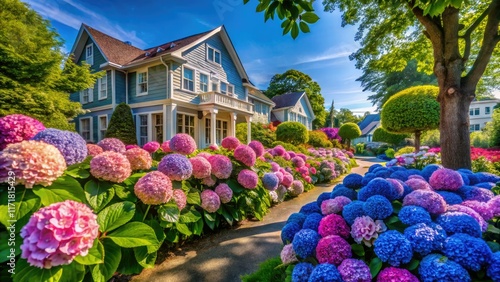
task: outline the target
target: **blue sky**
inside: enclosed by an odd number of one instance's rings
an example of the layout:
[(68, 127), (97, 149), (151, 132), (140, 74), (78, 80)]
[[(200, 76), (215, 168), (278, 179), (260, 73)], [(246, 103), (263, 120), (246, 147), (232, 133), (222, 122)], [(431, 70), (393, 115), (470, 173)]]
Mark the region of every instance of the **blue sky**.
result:
[(245, 6), (242, 0), (144, 0), (140, 1), (124, 0), (120, 1), (102, 0), (23, 0), (44, 17), (48, 19), (65, 42), (65, 51), (70, 51), (82, 22), (118, 39), (131, 42), (135, 46), (142, 48), (150, 47), (225, 25), (238, 54), (253, 83), (261, 89), (266, 89), (271, 78), (275, 74), (284, 72), (289, 69), (297, 69), (307, 74), (321, 86), (327, 110), (334, 98), (336, 109), (347, 108), (357, 114), (376, 110), (366, 98), (373, 93), (363, 92), (359, 82), (354, 81), (362, 74), (347, 57), (360, 46), (354, 40), (355, 26), (341, 27), (341, 18), (339, 12), (325, 13), (321, 4), (316, 2), (315, 7), (321, 20), (311, 26), (311, 33), (301, 34), (295, 41), (288, 35), (283, 36), (279, 21), (270, 21), (264, 23), (263, 14), (254, 12), (258, 1), (252, 0)]

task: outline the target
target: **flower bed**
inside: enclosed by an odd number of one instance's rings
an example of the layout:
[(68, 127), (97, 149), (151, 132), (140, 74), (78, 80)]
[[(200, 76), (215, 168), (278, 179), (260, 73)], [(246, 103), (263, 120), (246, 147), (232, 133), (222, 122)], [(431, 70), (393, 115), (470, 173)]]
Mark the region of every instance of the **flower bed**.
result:
[[(314, 183), (329, 182), (349, 169), (353, 162), (339, 150), (329, 150), (324, 157), (313, 157), (300, 153), (285, 150), (282, 146), (266, 149), (256, 140), (247, 145), (241, 144), (235, 137), (224, 138), (221, 147), (213, 146), (204, 150), (197, 150), (195, 141), (187, 134), (179, 134), (162, 144), (151, 142), (140, 148), (135, 145), (126, 145), (114, 138), (104, 139), (97, 144), (86, 144), (80, 136), (70, 132), (45, 128), (36, 120), (17, 116), (0, 118), (0, 132), (5, 132), (14, 123), (18, 128), (2, 141), (5, 148), (0, 154), (0, 183), (6, 183), (0, 190), (5, 196), (0, 203), (0, 236), (12, 241), (2, 240), (2, 250), (11, 250), (13, 258), (2, 256), (0, 262), (15, 261), (13, 281), (29, 281), (36, 277), (54, 281), (108, 280), (116, 273), (133, 274), (154, 266), (159, 248), (163, 245), (168, 246), (235, 223), (249, 217), (261, 219), (273, 204), (311, 189)], [(29, 133), (23, 133), (23, 128), (29, 128)]]
[(287, 281), (382, 281), (500, 281), (500, 186), (495, 186), (500, 180), (500, 176), (482, 172), (478, 173), (463, 169), (455, 171), (433, 164), (425, 166), (422, 170), (410, 169), (400, 166), (384, 167), (376, 163), (364, 176), (352, 174), (345, 177), (343, 183), (336, 186), (328, 198), (323, 197), (302, 207), (300, 212), (291, 215), (281, 233), (284, 247), (281, 253), (282, 269), (287, 275)]

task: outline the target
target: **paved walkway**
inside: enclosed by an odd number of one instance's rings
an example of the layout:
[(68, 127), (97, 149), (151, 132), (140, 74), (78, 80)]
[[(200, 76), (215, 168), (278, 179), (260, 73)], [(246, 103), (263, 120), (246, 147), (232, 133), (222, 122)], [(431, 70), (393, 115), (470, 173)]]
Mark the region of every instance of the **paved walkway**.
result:
[[(262, 221), (245, 221), (237, 229), (220, 231), (220, 233), (203, 238), (192, 247), (184, 250), (183, 254), (169, 258), (153, 268), (144, 270), (140, 275), (133, 277), (132, 281), (185, 282), (232, 282), (241, 281), (240, 276), (246, 274), (252, 273), (257, 270), (260, 263), (268, 259), (279, 255), (283, 246), (280, 238), (281, 230), (290, 214), (298, 212), (303, 205), (316, 200), (322, 192), (331, 192), (333, 185), (325, 186), (320, 185), (314, 189), (296, 198), (282, 203), (272, 208)], [(381, 160), (371, 157), (357, 157), (358, 167), (352, 169), (353, 173), (364, 174), (371, 165)]]

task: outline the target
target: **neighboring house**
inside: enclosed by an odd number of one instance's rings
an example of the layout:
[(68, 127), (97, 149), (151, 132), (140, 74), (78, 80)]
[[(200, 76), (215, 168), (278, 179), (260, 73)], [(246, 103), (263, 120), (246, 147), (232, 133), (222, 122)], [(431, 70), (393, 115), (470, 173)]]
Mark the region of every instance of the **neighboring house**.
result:
[(479, 101), (475, 100), (471, 102), (469, 109), (469, 116), (470, 132), (479, 131), (483, 129), (486, 123), (492, 120), (493, 109), (500, 101), (499, 99), (485, 99)]
[(106, 75), (97, 81), (95, 87), (71, 94), (72, 100), (81, 102), (87, 113), (79, 116), (75, 119), (77, 131), (89, 142), (97, 142), (104, 137), (113, 110), (117, 104), (124, 102), (130, 105), (136, 125), (138, 145), (142, 145), (150, 141), (162, 142), (171, 138), (177, 133), (187, 133), (195, 139), (199, 147), (203, 148), (211, 144), (219, 144), (224, 137), (235, 136), (236, 124), (245, 121), (249, 132), (252, 119), (255, 115), (252, 102), (262, 102), (270, 107), (273, 103), (260, 97), (258, 89), (250, 83), (246, 72), (224, 27), (219, 27), (210, 31), (171, 41), (164, 44), (143, 50), (105, 34), (83, 23), (71, 51), (77, 63), (85, 61), (90, 64), (93, 71), (105, 71)]
[(262, 123), (266, 124), (270, 123), (271, 119), (271, 108), (275, 107), (275, 103), (260, 91), (259, 90), (249, 89), (249, 102), (253, 104), (254, 114), (252, 120), (254, 122)]
[(313, 111), (306, 93), (303, 91), (301, 92), (292, 92), (280, 95), (275, 96), (271, 99), (275, 104), (271, 114), (271, 121), (273, 122), (277, 121), (281, 122), (290, 121), (296, 121), (301, 123), (305, 125), (308, 130), (312, 130), (312, 122), (315, 118)]
[(362, 121), (358, 123), (358, 125), (361, 131), (361, 136), (353, 140), (352, 144), (363, 143), (372, 142), (372, 140), (373, 134), (376, 129), (380, 127), (380, 114), (368, 114)]

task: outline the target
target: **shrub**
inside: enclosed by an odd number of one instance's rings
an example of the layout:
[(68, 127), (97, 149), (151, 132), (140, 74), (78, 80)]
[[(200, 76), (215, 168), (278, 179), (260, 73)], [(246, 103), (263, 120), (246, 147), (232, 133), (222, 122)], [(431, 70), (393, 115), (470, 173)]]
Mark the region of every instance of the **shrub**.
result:
[[(272, 143), (276, 140), (276, 135), (274, 131), (268, 126), (263, 124), (257, 123), (251, 123), (251, 140), (257, 140), (261, 142), (265, 147), (272, 147)], [(243, 144), (247, 144), (247, 123), (239, 123), (236, 127), (236, 136)]]
[(309, 131), (309, 139), (307, 143), (312, 146), (315, 147), (325, 147), (323, 148), (331, 147), (333, 146), (332, 142), (329, 141), (327, 135), (322, 131), (317, 130), (313, 131)]
[(300, 152), (305, 154), (309, 154), (308, 149), (303, 146), (299, 145), (299, 146), (292, 145), (292, 144), (279, 141), (276, 141), (272, 143), (270, 147), (272, 148), (277, 146), (280, 145), (282, 146), (288, 151)]
[(383, 142), (388, 143), (394, 146), (396, 146), (402, 143), (408, 136), (407, 134), (400, 134), (388, 132), (388, 131), (381, 127), (379, 127), (374, 131), (373, 136), (373, 141), (378, 142)]
[(500, 146), (500, 109), (495, 109), (492, 116), (491, 127), (492, 133), (490, 139), (489, 145), (492, 147), (496, 147)]
[(390, 148), (389, 148), (385, 151), (385, 155), (389, 158), (391, 158), (391, 159), (395, 157), (395, 153), (394, 149)]
[(298, 122), (288, 121), (282, 123), (277, 127), (276, 134), (276, 140), (285, 142), (290, 143), (296, 145), (307, 143), (309, 139), (309, 135), (306, 127), (302, 124)]
[(411, 146), (408, 146), (401, 148), (394, 154), (397, 156), (399, 156), (405, 154), (413, 153), (415, 150), (415, 148)]
[(137, 143), (135, 127), (131, 110), (129, 105), (121, 102), (115, 109), (111, 117), (106, 134), (105, 138), (115, 138), (119, 139), (126, 144), (135, 144)]
[(346, 139), (347, 139), (347, 148), (349, 151), (351, 140), (352, 140), (360, 136), (361, 136), (361, 131), (359, 127), (356, 123), (349, 122), (344, 124), (340, 127), (340, 128), (338, 133), (341, 138)]
[(365, 143), (360, 143), (356, 144), (356, 154), (363, 154), (365, 151)]
[(421, 145), (423, 145), (431, 147), (440, 147), (440, 133), (438, 129), (434, 130), (432, 130), (424, 132), (421, 137)]
[(470, 142), (471, 146), (475, 147), (484, 148), (488, 148), (489, 146), (490, 137), (487, 132), (483, 131), (476, 131), (470, 133)]
[(339, 128), (334, 128), (327, 127), (319, 129), (326, 134), (328, 139), (332, 141), (332, 140), (336, 140), (341, 141), (341, 137), (338, 134)]

